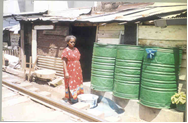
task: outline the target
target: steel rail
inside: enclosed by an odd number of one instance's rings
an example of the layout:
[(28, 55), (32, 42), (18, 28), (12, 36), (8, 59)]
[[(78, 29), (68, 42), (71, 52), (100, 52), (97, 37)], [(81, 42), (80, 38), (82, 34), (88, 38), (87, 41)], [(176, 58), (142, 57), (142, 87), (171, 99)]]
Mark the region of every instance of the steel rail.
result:
[(37, 99), (53, 106), (60, 109), (72, 114), (77, 116), (87, 121), (92, 122), (107, 122), (106, 120), (102, 119), (88, 113), (75, 108), (71, 106), (66, 104), (60, 103), (48, 97), (46, 97), (42, 95), (35, 92), (30, 91), (22, 87), (20, 87), (12, 83), (4, 81), (5, 80), (2, 80), (2, 84), (3, 84), (14, 89), (19, 91), (27, 95)]

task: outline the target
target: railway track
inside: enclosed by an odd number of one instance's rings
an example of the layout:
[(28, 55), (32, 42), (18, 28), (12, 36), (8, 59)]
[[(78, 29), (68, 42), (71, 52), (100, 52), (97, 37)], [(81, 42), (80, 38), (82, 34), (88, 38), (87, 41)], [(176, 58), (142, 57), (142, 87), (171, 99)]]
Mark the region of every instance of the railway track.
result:
[(73, 122), (107, 122), (99, 117), (98, 117), (94, 115), (90, 114), (83, 110), (81, 110), (69, 105), (53, 99), (49, 97), (42, 94), (40, 94), (31, 89), (26, 88), (10, 82), (5, 81), (7, 80), (2, 80), (2, 116), (5, 122), (6, 121), (52, 121)]

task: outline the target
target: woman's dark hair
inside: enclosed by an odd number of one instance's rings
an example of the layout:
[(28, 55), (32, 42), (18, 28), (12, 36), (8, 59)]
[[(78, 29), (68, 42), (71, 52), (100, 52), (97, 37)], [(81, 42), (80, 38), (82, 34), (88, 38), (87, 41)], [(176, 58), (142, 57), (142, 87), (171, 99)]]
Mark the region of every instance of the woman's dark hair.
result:
[(66, 36), (65, 40), (67, 43), (72, 39), (70, 38), (74, 38), (76, 42), (76, 37), (73, 35), (68, 35), (69, 36)]

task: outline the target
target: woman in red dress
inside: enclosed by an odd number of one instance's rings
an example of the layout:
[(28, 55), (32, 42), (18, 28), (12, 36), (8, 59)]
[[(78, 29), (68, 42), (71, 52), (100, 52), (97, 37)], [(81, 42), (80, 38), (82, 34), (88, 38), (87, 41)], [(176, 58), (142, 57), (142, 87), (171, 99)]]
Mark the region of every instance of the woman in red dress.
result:
[(83, 88), (83, 82), (82, 71), (81, 66), (79, 61), (80, 59), (81, 54), (80, 53), (76, 47), (74, 47), (76, 42), (76, 37), (72, 35), (65, 37), (65, 41), (67, 42), (68, 47), (66, 47), (63, 51), (61, 58), (63, 59), (64, 73), (65, 91), (65, 97), (64, 99), (67, 103), (67, 101), (71, 101), (71, 103), (77, 102), (77, 95), (82, 94), (84, 93)]

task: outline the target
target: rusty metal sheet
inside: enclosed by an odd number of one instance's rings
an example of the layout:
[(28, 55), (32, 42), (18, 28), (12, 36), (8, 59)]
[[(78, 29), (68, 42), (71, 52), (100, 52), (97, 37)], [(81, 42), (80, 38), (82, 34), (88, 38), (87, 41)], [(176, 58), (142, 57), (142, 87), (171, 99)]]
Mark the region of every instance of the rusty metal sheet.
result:
[[(35, 16), (31, 17), (32, 16), (26, 17), (21, 17), (20, 20), (29, 21), (41, 20), (46, 21), (68, 21), (72, 22), (74, 21), (78, 21), (87, 22), (85, 21), (94, 22), (107, 22), (116, 20), (117, 21), (132, 21), (142, 19), (148, 17), (153, 17), (153, 19), (157, 19), (161, 18), (160, 15), (164, 14), (169, 15), (173, 13), (174, 14), (179, 14), (182, 12), (187, 11), (187, 4), (183, 3), (182, 4), (162, 3), (154, 3), (156, 4), (150, 3), (138, 3), (134, 4), (129, 4), (123, 7), (121, 6), (119, 7), (119, 11), (109, 13), (105, 14), (104, 13), (100, 15), (93, 14), (86, 16), (81, 16), (84, 14), (89, 14), (91, 10), (91, 8), (77, 8), (64, 10), (57, 12), (53, 11), (48, 13), (48, 15)], [(153, 16), (156, 15), (156, 17)]]
[(79, 20), (79, 21), (83, 21), (98, 22), (105, 22), (115, 20), (118, 18), (122, 17), (126, 15), (129, 15), (140, 12), (141, 11), (145, 11), (151, 9), (149, 8), (138, 8), (140, 9), (136, 9), (123, 12), (113, 13), (105, 15), (103, 15), (92, 17), (87, 18)]
[(155, 4), (153, 3), (136, 3), (132, 4), (129, 4), (121, 5), (115, 10), (120, 11), (122, 11), (130, 9), (133, 9), (145, 7), (151, 5)]
[(59, 17), (60, 15), (60, 17), (69, 18), (76, 18), (82, 14), (88, 14), (91, 10), (91, 8), (72, 8), (74, 9), (70, 9), (59, 11), (49, 11), (48, 15), (51, 16), (55, 16)]
[(143, 8), (136, 8), (132, 10), (128, 10), (123, 12), (118, 12), (105, 15), (102, 15), (83, 19), (79, 20), (82, 21), (99, 22), (106, 22), (115, 20), (122, 21), (132, 21), (143, 18), (151, 16), (156, 15), (167, 13), (171, 13), (173, 12), (177, 14), (178, 14), (187, 10), (187, 6), (184, 5), (176, 6), (173, 5), (173, 6), (168, 5), (170, 6), (165, 6), (159, 7), (161, 6), (157, 7), (147, 6)]
[(8, 26), (3, 28), (3, 30), (7, 30), (11, 31), (15, 34), (18, 34), (18, 32), (20, 29), (20, 24), (16, 24), (18, 25)]
[(84, 9), (75, 8), (77, 9), (73, 8), (75, 9), (70, 9), (59, 11), (49, 11), (49, 13), (45, 15), (35, 16), (31, 15), (33, 16), (30, 16), (26, 17), (18, 15), (14, 16), (18, 19), (16, 20), (32, 21), (40, 20), (47, 21), (75, 21), (77, 18), (78, 17), (83, 14), (87, 14), (90, 13), (91, 9), (92, 8), (87, 9), (89, 8), (82, 8)]

